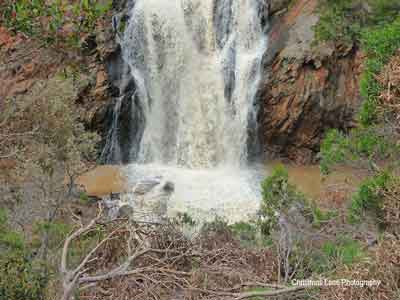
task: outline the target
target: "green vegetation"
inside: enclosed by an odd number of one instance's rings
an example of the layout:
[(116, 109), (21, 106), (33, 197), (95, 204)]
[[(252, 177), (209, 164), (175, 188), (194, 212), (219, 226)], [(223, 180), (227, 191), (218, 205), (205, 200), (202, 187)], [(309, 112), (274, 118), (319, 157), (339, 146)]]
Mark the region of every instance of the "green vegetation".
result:
[[(49, 248), (54, 249), (60, 246), (63, 242), (67, 235), (72, 231), (72, 227), (70, 225), (63, 223), (59, 221), (55, 221), (53, 222), (38, 222), (34, 224), (33, 232), (37, 237), (41, 237), (47, 235), (48, 239), (47, 243)], [(38, 249), (41, 244), (41, 240), (34, 240), (33, 243), (34, 245), (36, 242)]]
[(34, 262), (34, 255), (30, 246), (25, 244), (23, 236), (15, 231), (11, 230), (7, 224), (6, 212), (0, 208), (0, 300), (39, 300), (44, 299), (44, 294), (43, 290), (47, 283), (47, 277), (41, 266)]
[(337, 212), (333, 210), (321, 210), (316, 204), (312, 205), (313, 225), (318, 228), (319, 227), (320, 227), (325, 223), (331, 220), (335, 217), (337, 216)]
[(288, 172), (282, 165), (278, 165), (280, 166), (275, 167), (271, 175), (267, 178), (266, 178), (262, 184), (262, 189), (263, 201), (261, 205), (261, 215), (266, 219), (262, 221), (262, 230), (264, 234), (269, 234), (272, 229), (276, 224), (277, 220), (277, 213), (281, 211), (283, 208), (287, 208), (293, 201), (297, 196), (297, 194), (293, 187), (289, 184), (288, 179)]
[(343, 0), (327, 0), (323, 1), (320, 10), (321, 10), (321, 18), (315, 29), (317, 39), (323, 41), (330, 41), (341, 42), (350, 44), (355, 40), (359, 39), (362, 26), (362, 24), (366, 22), (363, 12), (354, 13), (353, 8), (353, 1)]
[(400, 16), (395, 21), (373, 30), (367, 30), (363, 32), (362, 39), (362, 47), (368, 57), (365, 66), (361, 82), (361, 94), (364, 100), (359, 116), (360, 122), (364, 127), (370, 126), (379, 121), (378, 111), (379, 97), (384, 88), (378, 81), (377, 77), (389, 60), (400, 47)]
[(321, 157), (320, 166), (322, 173), (328, 174), (334, 165), (340, 163), (347, 163), (352, 162), (363, 163), (372, 168), (374, 168), (374, 162), (385, 159), (395, 158), (399, 152), (400, 148), (396, 141), (387, 136), (384, 132), (380, 131), (378, 126), (373, 126), (369, 127), (362, 127), (351, 130), (347, 135), (335, 129), (328, 131), (326, 136), (321, 145), (320, 152)]
[[(9, 225), (4, 211), (0, 211), (0, 300), (26, 300), (58, 299), (47, 295), (49, 286), (57, 284), (59, 264), (59, 251), (67, 234), (71, 232), (71, 227), (64, 223), (70, 221), (62, 218), (62, 213), (69, 212), (66, 205), (79, 200), (79, 190), (75, 185), (76, 178), (88, 169), (88, 161), (94, 161), (96, 153), (97, 134), (87, 132), (79, 118), (74, 101), (75, 95), (72, 79), (55, 76), (45, 81), (38, 81), (28, 92), (23, 102), (18, 97), (14, 103), (13, 109), (9, 109), (13, 103), (5, 101), (5, 110), (13, 113), (0, 116), (1, 130), (1, 135), (9, 140), (2, 149), (15, 163), (15, 167), (0, 174), (0, 190), (5, 197), (1, 197), (0, 206), (8, 208), (12, 213), (12, 221)], [(74, 260), (74, 253), (80, 254), (81, 244), (72, 248), (71, 256)], [(15, 224), (23, 224), (24, 236), (16, 230)], [(89, 247), (95, 242), (87, 243)], [(53, 289), (52, 293), (59, 292)]]
[(363, 30), (367, 27), (379, 26), (390, 23), (397, 17), (400, 11), (400, 3), (396, 0), (320, 0), (320, 11), (321, 17), (315, 29), (316, 36), (318, 41), (332, 41), (349, 45), (359, 42), (363, 34)]
[(63, 43), (68, 46), (76, 47), (80, 47), (83, 41), (82, 38), (92, 33), (99, 17), (103, 16), (111, 8), (111, 1), (78, 0), (74, 1), (62, 0), (53, 1), (37, 0), (23, 0), (11, 1), (7, 0), (1, 6), (1, 16), (8, 28), (15, 32), (20, 32), (30, 36), (35, 36), (50, 44), (55, 43)]
[(178, 214), (174, 220), (178, 225), (193, 227), (196, 225), (196, 221), (187, 213), (186, 212), (184, 213), (178, 213)]
[(306, 246), (302, 245), (297, 250), (296, 256), (303, 260), (302, 272), (298, 274), (297, 278), (305, 278), (313, 274), (327, 274), (343, 266), (348, 266), (360, 262), (369, 256), (367, 254), (363, 249), (362, 243), (347, 236), (340, 236), (340, 237), (325, 241), (321, 246), (315, 246), (305, 254), (300, 252), (306, 251)]
[(283, 165), (277, 165), (274, 169), (271, 175), (265, 179), (262, 185), (262, 193), (263, 199), (260, 211), (262, 218), (261, 225), (262, 233), (268, 235), (276, 224), (277, 222), (277, 216), (278, 212), (283, 212), (288, 209), (294, 203), (299, 203), (303, 206), (304, 210), (308, 210), (310, 207), (303, 194), (297, 191), (296, 187), (289, 183), (289, 179), (288, 172)]
[(367, 59), (360, 86), (361, 94), (364, 100), (359, 113), (360, 127), (351, 131), (347, 136), (337, 130), (333, 130), (328, 132), (321, 146), (321, 168), (324, 173), (329, 172), (330, 167), (337, 163), (342, 163), (347, 161), (366, 160), (370, 163), (380, 160), (386, 159), (399, 153), (399, 145), (395, 140), (382, 129), (385, 125), (387, 118), (381, 114), (385, 109), (381, 104), (379, 99), (385, 88), (380, 83), (377, 78), (384, 66), (388, 63), (390, 59), (400, 47), (400, 18), (377, 29), (363, 31), (361, 38), (362, 47), (367, 55)]
[(383, 197), (382, 192), (390, 185), (393, 180), (393, 176), (387, 171), (382, 171), (376, 175), (371, 178), (366, 179), (359, 187), (357, 193), (353, 196), (350, 208), (350, 220), (353, 222), (360, 221), (362, 216), (365, 211), (372, 212), (376, 216), (378, 220), (382, 220), (382, 213)]
[(347, 237), (343, 237), (334, 242), (330, 241), (326, 242), (322, 247), (322, 250), (326, 258), (332, 263), (343, 265), (350, 265), (357, 262), (362, 258), (365, 257), (361, 244), (357, 241), (353, 239)]
[[(391, 182), (393, 175), (388, 171), (382, 171), (379, 166), (382, 161), (390, 162), (392, 170), (396, 167), (400, 151), (399, 139), (392, 129), (396, 127), (396, 112), (393, 105), (382, 100), (384, 95), (391, 92), (389, 83), (381, 80), (381, 74), (400, 48), (400, 3), (396, 1), (368, 1), (369, 5), (372, 12), (365, 21), (364, 28), (355, 36), (351, 37), (352, 42), (359, 43), (367, 57), (360, 85), (360, 89), (363, 100), (358, 116), (359, 126), (346, 134), (342, 133), (337, 130), (332, 130), (328, 132), (321, 146), (321, 169), (322, 173), (328, 173), (335, 164), (342, 163), (357, 163), (358, 167), (367, 167), (373, 176), (365, 180), (358, 189), (357, 193), (353, 196), (349, 211), (350, 221), (361, 221), (365, 211), (373, 212), (380, 223), (383, 215), (382, 207), (384, 200), (382, 193)], [(354, 2), (348, 3), (349, 7), (354, 7)], [(336, 5), (343, 5), (344, 1), (339, 1)], [(342, 35), (334, 33), (339, 40)], [(347, 15), (343, 14), (343, 18), (350, 20)], [(332, 39), (325, 35), (323, 39)]]

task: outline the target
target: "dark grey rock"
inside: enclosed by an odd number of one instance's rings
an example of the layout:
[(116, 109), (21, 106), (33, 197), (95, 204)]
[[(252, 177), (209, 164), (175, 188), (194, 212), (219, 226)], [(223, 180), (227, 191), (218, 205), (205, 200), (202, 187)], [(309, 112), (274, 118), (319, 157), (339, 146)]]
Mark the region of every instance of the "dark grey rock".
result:
[(124, 205), (120, 207), (118, 211), (118, 217), (121, 218), (131, 218), (133, 216), (134, 210), (130, 205)]

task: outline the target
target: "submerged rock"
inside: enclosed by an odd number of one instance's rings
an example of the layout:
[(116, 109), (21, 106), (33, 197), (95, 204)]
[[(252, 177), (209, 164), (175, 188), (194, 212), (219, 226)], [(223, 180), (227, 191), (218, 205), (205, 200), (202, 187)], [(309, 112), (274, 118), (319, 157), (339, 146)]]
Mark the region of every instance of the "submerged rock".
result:
[(109, 198), (105, 200), (106, 205), (109, 209), (111, 219), (112, 218), (130, 218), (135, 221), (140, 222), (155, 222), (160, 223), (166, 220), (168, 208), (168, 202), (174, 190), (174, 184), (168, 181), (164, 182), (159, 178), (153, 178), (151, 179), (146, 179), (137, 183), (134, 186), (130, 192), (122, 194), (119, 199), (113, 199)]
[(133, 210), (132, 206), (128, 205), (121, 205), (123, 206), (119, 207), (118, 213), (118, 217), (121, 218), (131, 218), (133, 215), (134, 210)]

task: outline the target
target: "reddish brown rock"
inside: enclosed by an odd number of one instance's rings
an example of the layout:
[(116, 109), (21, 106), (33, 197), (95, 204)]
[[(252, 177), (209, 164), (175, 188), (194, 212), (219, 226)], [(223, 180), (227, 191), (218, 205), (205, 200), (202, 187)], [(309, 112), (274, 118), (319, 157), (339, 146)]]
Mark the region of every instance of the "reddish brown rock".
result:
[(320, 17), (316, 14), (317, 2), (313, 0), (299, 0), (289, 11), (285, 16), (275, 20), (271, 30), (269, 52), (266, 58), (265, 79), (260, 92), (260, 97), (262, 104), (261, 118), (262, 136), (266, 152), (271, 155), (283, 156), (300, 163), (307, 163), (313, 160), (319, 149), (321, 141), (327, 129), (332, 128), (348, 129), (354, 125), (354, 116), (360, 102), (359, 87), (359, 79), (361, 71), (362, 57), (356, 47), (342, 47), (323, 43), (315, 47), (314, 28)]
[(32, 88), (36, 81), (50, 77), (59, 70), (63, 60), (63, 56), (52, 48), (43, 48), (38, 41), (20, 35), (12, 36), (4, 27), (0, 27), (0, 101), (14, 97), (25, 93)]

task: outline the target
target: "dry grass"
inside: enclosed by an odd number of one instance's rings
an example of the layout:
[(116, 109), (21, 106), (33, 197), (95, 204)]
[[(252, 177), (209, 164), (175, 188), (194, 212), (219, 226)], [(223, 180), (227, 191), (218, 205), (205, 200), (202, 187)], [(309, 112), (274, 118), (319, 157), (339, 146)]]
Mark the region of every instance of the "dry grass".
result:
[[(81, 299), (105, 299), (109, 300), (124, 299), (232, 299), (240, 292), (249, 287), (263, 285), (264, 282), (273, 283), (277, 273), (276, 260), (272, 252), (268, 250), (252, 250), (242, 248), (228, 231), (218, 233), (218, 239), (215, 232), (209, 232), (192, 241), (189, 240), (172, 226), (141, 226), (136, 229), (137, 239), (139, 240), (145, 237), (147, 246), (154, 249), (169, 249), (164, 253), (150, 252), (136, 260), (134, 269), (140, 271), (129, 276), (117, 277), (101, 282), (96, 286), (81, 292)], [(98, 254), (95, 264), (90, 267), (97, 271), (109, 269), (126, 256), (126, 249), (123, 241), (128, 239), (127, 235), (132, 230), (122, 230), (120, 236), (107, 242)]]
[(350, 267), (343, 267), (336, 271), (335, 277), (339, 279), (372, 280), (381, 280), (382, 284), (378, 287), (326, 287), (321, 290), (320, 300), (336, 300), (340, 299), (351, 300), (391, 300), (400, 299), (400, 240), (392, 235), (385, 235), (381, 242), (372, 251), (370, 260), (351, 265)]
[(383, 214), (383, 223), (388, 231), (400, 237), (400, 189), (399, 180), (396, 180), (393, 184), (384, 191), (383, 192), (383, 196), (384, 196), (382, 208)]
[(398, 135), (396, 139), (399, 139), (400, 133), (400, 48), (397, 53), (391, 60), (384, 69), (378, 77), (378, 82), (384, 87), (383, 91), (380, 96), (380, 107), (382, 111), (385, 121), (392, 125), (394, 132)]

